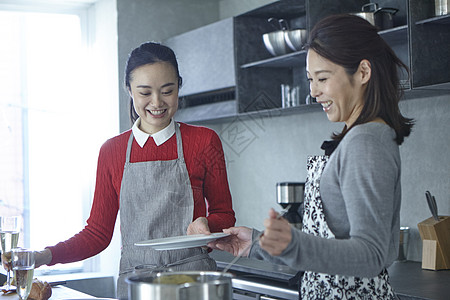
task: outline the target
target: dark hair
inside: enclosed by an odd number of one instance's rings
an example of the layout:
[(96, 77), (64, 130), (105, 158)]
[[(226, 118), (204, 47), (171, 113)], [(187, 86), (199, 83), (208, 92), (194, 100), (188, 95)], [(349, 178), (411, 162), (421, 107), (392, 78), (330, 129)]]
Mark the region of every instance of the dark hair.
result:
[[(158, 43), (152, 42), (147, 42), (142, 44), (131, 52), (128, 57), (125, 70), (125, 87), (127, 91), (131, 89), (130, 82), (132, 75), (133, 70), (141, 66), (158, 62), (167, 62), (171, 64), (174, 68), (176, 72), (178, 79), (178, 88), (180, 88), (182, 84), (182, 78), (179, 73), (179, 70), (177, 60), (173, 50), (168, 47)], [(134, 109), (133, 102), (132, 98), (130, 96), (130, 105), (129, 109), (130, 119), (132, 124), (136, 121), (139, 116)]]
[(371, 121), (378, 117), (382, 119), (395, 130), (397, 144), (401, 144), (410, 133), (415, 120), (402, 117), (398, 104), (403, 92), (400, 86), (399, 73), (403, 68), (409, 76), (409, 69), (398, 57), (378, 33), (377, 28), (358, 16), (347, 14), (340, 14), (327, 17), (318, 22), (311, 31), (306, 48), (313, 50), (321, 56), (344, 68), (349, 76), (356, 72), (361, 61), (366, 58), (371, 64), (371, 76), (364, 97), (364, 106), (358, 118), (348, 129), (346, 125), (341, 133), (333, 133), (332, 139), (340, 141), (353, 126)]

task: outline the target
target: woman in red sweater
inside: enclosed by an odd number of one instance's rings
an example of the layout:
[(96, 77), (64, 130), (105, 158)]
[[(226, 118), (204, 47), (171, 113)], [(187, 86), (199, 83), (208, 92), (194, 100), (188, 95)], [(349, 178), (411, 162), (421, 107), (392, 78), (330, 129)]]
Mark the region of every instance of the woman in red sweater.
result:
[(126, 67), (125, 84), (130, 97), (130, 115), (134, 124), (132, 129), (106, 141), (101, 148), (98, 160), (95, 194), (90, 216), (84, 229), (73, 237), (37, 253), (37, 265), (75, 262), (98, 254), (108, 246), (112, 237), (116, 218), (120, 208), (122, 248), (118, 286), (118, 298), (127, 298), (127, 287), (124, 279), (139, 265), (169, 266), (176, 270), (216, 270), (215, 261), (209, 257), (207, 251), (199, 247), (188, 249), (158, 251), (145, 247), (136, 247), (133, 243), (145, 240), (190, 234), (219, 232), (234, 225), (235, 219), (228, 183), (222, 144), (217, 134), (208, 128), (177, 123), (172, 119), (178, 107), (178, 92), (182, 82), (175, 55), (171, 49), (160, 44), (147, 42), (131, 52)]

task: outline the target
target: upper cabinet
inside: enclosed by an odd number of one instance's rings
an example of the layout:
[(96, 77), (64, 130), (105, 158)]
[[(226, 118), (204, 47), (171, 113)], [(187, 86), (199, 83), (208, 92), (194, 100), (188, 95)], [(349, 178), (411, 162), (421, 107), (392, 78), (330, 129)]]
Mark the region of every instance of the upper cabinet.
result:
[(450, 91), (450, 14), (440, 16), (436, 16), (434, 0), (409, 0), (409, 9), (410, 31), (411, 37), (410, 41), (412, 74), (412, 88), (445, 89)]
[[(292, 110), (292, 105), (283, 105), (283, 98), (294, 98), (295, 107), (306, 105), (309, 92), (309, 87), (306, 78), (305, 64), (306, 52), (301, 48), (297, 51), (287, 48), (287, 53), (275, 56), (267, 50), (262, 37), (264, 33), (278, 31), (283, 28), (290, 29), (305, 29), (308, 33), (315, 23), (327, 15), (348, 12), (359, 12), (366, 1), (360, 0), (346, 1), (324, 0), (298, 1), (288, 0), (277, 2), (236, 17), (235, 22), (235, 44), (237, 71), (237, 96), (239, 113), (246, 113), (263, 110), (283, 108)], [(276, 20), (285, 20), (277, 26), (278, 22), (268, 21), (271, 17)], [(288, 90), (281, 88), (287, 86)]]
[(215, 91), (235, 87), (236, 85), (234, 55), (234, 47), (233, 18), (228, 18), (169, 39), (165, 41), (166, 45), (174, 49), (179, 63), (179, 68), (181, 75), (185, 74), (185, 83), (180, 91), (180, 96), (193, 95), (210, 91)]
[(173, 49), (177, 57), (180, 73), (183, 79), (183, 83), (180, 92), (180, 107), (175, 118), (187, 122), (193, 122), (201, 120), (235, 116), (237, 112), (236, 105), (236, 71), (234, 41), (234, 21), (232, 17), (165, 40), (165, 44)]
[(306, 52), (300, 48), (293, 50), (289, 48), (283, 53), (271, 54), (263, 43), (263, 34), (283, 29), (305, 29), (307, 34), (319, 20), (328, 15), (340, 13), (359, 13), (364, 6), (370, 9), (375, 7), (384, 8), (393, 14), (392, 23), (386, 28), (380, 28), (379, 33), (393, 49), (399, 57), (411, 70), (409, 78), (406, 73), (401, 75), (401, 83), (403, 88), (410, 97), (418, 90), (442, 89), (450, 90), (450, 48), (448, 44), (450, 40), (450, 15), (435, 16), (434, 0), (381, 0), (370, 2), (366, 0), (281, 0), (243, 14), (170, 39), (167, 44), (173, 48), (179, 59), (181, 73), (186, 80), (182, 92), (181, 108), (176, 116), (177, 120), (192, 122), (240, 116), (244, 117), (265, 114), (275, 114), (296, 113), (320, 108), (309, 96), (309, 87), (306, 78), (305, 66)]

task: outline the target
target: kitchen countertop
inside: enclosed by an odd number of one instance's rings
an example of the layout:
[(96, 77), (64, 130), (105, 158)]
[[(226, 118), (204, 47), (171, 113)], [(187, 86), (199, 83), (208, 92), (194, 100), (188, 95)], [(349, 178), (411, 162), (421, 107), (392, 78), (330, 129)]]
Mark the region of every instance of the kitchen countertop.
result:
[[(450, 291), (450, 270), (438, 270), (440, 271), (424, 270), (421, 267), (421, 262), (411, 262), (413, 261), (400, 262), (396, 261), (388, 269), (391, 284), (401, 300), (418, 299), (429, 299), (438, 300), (449, 299)], [(280, 281), (290, 282), (297, 272), (287, 266), (275, 265), (262, 261), (245, 258), (241, 258), (235, 265), (230, 268), (230, 271), (248, 273), (262, 276)], [(231, 254), (221, 251), (215, 250), (209, 254), (212, 258), (216, 259), (219, 270), (225, 268), (233, 258)]]
[[(60, 285), (58, 286), (52, 287), (52, 296), (48, 299), (50, 300), (73, 299), (98, 299), (98, 298), (66, 287)], [(3, 294), (0, 296), (0, 300), (18, 300), (19, 296), (15, 293), (12, 293), (4, 295)]]
[(421, 262), (415, 262), (411, 261), (401, 262), (396, 261), (388, 269), (392, 286), (401, 299), (425, 299), (442, 300), (450, 298), (450, 270), (440, 270), (436, 271), (430, 270), (425, 270), (421, 268)]

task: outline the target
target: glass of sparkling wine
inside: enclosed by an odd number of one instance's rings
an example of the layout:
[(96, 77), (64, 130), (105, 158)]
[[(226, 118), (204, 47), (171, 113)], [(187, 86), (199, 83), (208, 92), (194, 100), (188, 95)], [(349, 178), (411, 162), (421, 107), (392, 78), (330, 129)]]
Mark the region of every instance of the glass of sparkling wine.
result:
[(12, 250), (12, 265), (14, 273), (16, 284), (16, 291), (19, 296), (20, 300), (26, 300), (30, 293), (32, 285), (34, 274), (35, 260), (34, 251), (28, 249), (16, 248)]
[[(0, 216), (0, 239), (1, 249), (3, 256), (6, 260), (6, 265), (9, 265), (11, 262), (11, 256), (9, 252), (14, 248), (16, 248), (18, 243), (19, 237), (19, 216)], [(10, 271), (11, 270), (7, 269), (7, 281), (4, 287), (8, 291), (10, 288), (11, 282)]]

